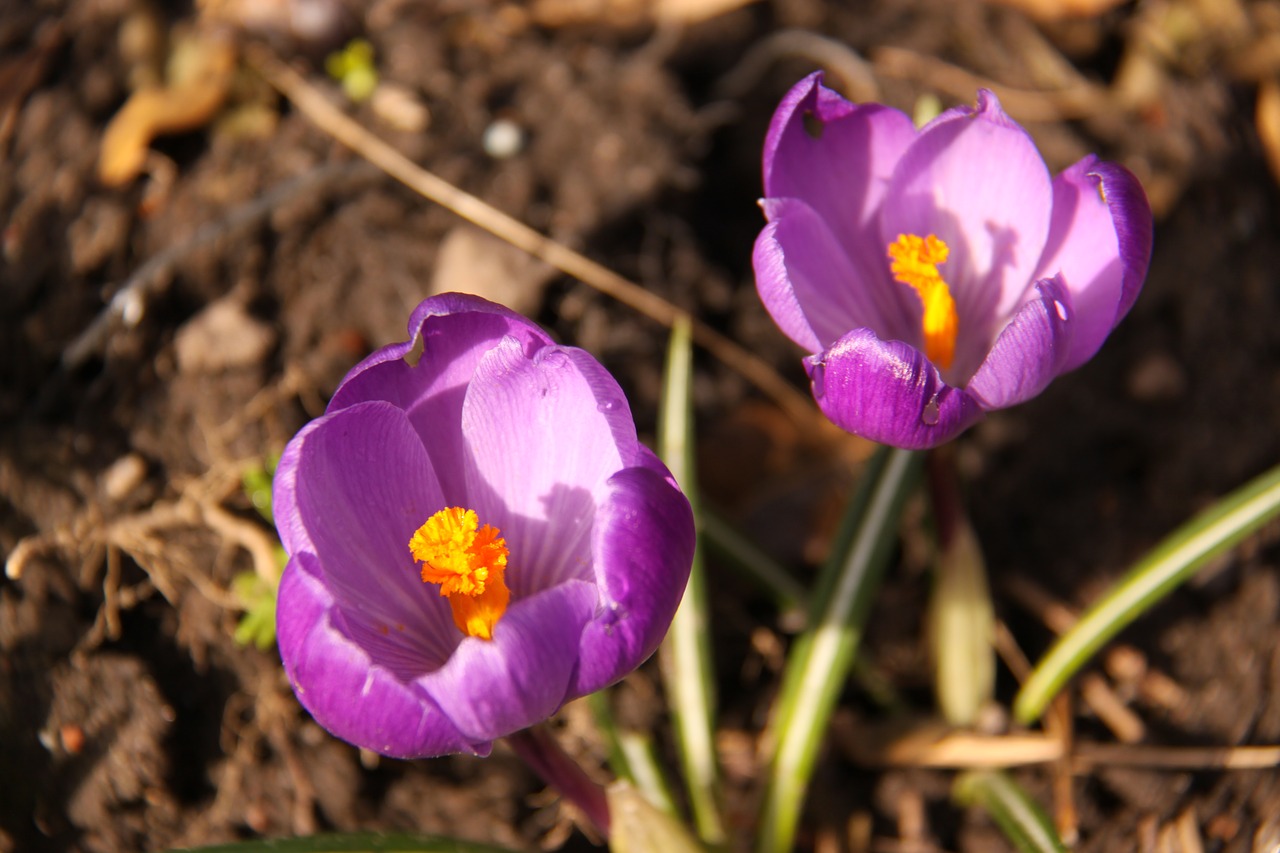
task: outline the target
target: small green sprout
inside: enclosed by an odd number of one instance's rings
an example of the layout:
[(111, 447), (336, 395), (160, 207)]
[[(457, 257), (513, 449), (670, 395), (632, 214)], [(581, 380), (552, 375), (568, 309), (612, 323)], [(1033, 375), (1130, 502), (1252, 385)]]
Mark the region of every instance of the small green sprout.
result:
[[(273, 578), (266, 578), (256, 571), (247, 571), (237, 574), (232, 580), (232, 589), (245, 612), (237, 625), (233, 637), (238, 644), (244, 646), (251, 644), (264, 651), (270, 649), (276, 642), (275, 612), (279, 579), (288, 558), (283, 548), (277, 545), (274, 550), (276, 570)], [(245, 494), (258, 512), (268, 522), (274, 524), (272, 504), (272, 487), (274, 474), (279, 461), (279, 454), (273, 454), (265, 459), (262, 465), (248, 467), (242, 475), (242, 485)]]
[(371, 97), (379, 82), (378, 74), (374, 62), (374, 49), (370, 42), (362, 38), (356, 38), (347, 44), (342, 50), (329, 55), (325, 64), (326, 72), (341, 85), (344, 92), (351, 101), (359, 103)]

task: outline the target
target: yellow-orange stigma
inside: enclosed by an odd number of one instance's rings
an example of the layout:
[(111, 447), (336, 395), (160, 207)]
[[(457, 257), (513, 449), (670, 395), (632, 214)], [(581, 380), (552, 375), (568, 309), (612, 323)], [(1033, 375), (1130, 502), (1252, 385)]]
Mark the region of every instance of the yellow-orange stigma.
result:
[(440, 585), (440, 595), (448, 597), (456, 627), (468, 636), (489, 640), (498, 621), (505, 612), (511, 594), (503, 579), (509, 552), (497, 529), (487, 524), (481, 527), (475, 511), (451, 506), (436, 512), (413, 534), (409, 547), (413, 560), (422, 563), (421, 576), (424, 582)]
[(889, 244), (887, 252), (891, 262), (891, 272), (896, 280), (913, 288), (921, 300), (923, 307), (922, 327), (926, 357), (945, 370), (953, 361), (958, 330), (958, 319), (954, 300), (937, 267), (946, 261), (949, 255), (949, 248), (945, 242), (932, 234), (923, 238), (914, 234), (900, 234), (895, 242)]

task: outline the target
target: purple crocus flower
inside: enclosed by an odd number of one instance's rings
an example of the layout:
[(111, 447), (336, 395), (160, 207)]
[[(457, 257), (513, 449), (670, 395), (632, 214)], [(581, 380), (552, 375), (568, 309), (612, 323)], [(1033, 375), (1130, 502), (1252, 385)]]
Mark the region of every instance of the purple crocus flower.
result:
[(1054, 377), (1087, 361), (1133, 305), (1146, 275), (1152, 244), (1152, 215), (1139, 182), (1125, 168), (1089, 156), (1052, 178), (1030, 136), (1004, 113), (993, 93), (981, 90), (975, 107), (951, 108), (918, 131), (904, 113), (876, 104), (855, 105), (823, 85), (820, 73), (796, 84), (777, 109), (767, 135), (763, 160), (766, 226), (756, 241), (753, 260), (760, 298), (785, 334), (813, 354), (805, 360), (815, 398), (827, 418), (851, 433), (901, 448), (928, 448), (951, 439), (990, 411), (1012, 405), (1039, 394)]
[(492, 741), (546, 718), (567, 701), (614, 683), (650, 655), (663, 637), (685, 589), (695, 542), (690, 506), (661, 462), (639, 442), (627, 402), (611, 374), (581, 349), (559, 346), (534, 324), (504, 308), (474, 297), (451, 294), (427, 299), (411, 314), (408, 341), (382, 348), (351, 369), (322, 415), (291, 440), (278, 467), (273, 494), (277, 524), (289, 560), (280, 584), (277, 617), (280, 652), (296, 696), (320, 724), (342, 739), (393, 757), (421, 757), (456, 752), (488, 753)]

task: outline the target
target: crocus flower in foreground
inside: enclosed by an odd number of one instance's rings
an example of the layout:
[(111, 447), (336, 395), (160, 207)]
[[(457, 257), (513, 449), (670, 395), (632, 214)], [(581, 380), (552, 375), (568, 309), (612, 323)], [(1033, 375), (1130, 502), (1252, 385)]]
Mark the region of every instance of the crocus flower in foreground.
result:
[(326, 729), (352, 743), (398, 758), (457, 752), (487, 753), (493, 740), (545, 719), (567, 701), (616, 682), (652, 653), (668, 627), (687, 581), (695, 542), (690, 507), (662, 463), (639, 442), (627, 402), (613, 378), (587, 352), (554, 344), (536, 325), (502, 307), (473, 297), (452, 294), (427, 299), (411, 315), (408, 341), (381, 348), (352, 369), (337, 390), (325, 414), (302, 430), (287, 447), (277, 471), (273, 505), (288, 561), (279, 590), (277, 615), (280, 652), (298, 699)]
[(1057, 375), (1086, 362), (1132, 305), (1146, 276), (1152, 241), (1152, 216), (1140, 184), (1125, 168), (1089, 156), (1052, 178), (1029, 135), (1003, 112), (994, 94), (980, 90), (976, 106), (950, 109), (918, 131), (904, 113), (876, 104), (854, 105), (823, 85), (820, 73), (799, 82), (782, 101), (768, 130), (763, 159), (766, 226), (756, 241), (753, 259), (758, 289), (766, 307), (785, 334), (814, 354), (805, 360), (816, 401), (830, 420), (849, 432), (902, 448), (926, 448), (948, 441), (990, 411), (1033, 398)]

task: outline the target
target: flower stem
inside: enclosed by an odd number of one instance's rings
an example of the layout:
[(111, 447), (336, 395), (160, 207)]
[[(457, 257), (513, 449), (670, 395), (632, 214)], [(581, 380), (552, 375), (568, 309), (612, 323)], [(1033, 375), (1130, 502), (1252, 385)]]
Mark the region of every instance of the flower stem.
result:
[(768, 732), (774, 745), (756, 848), (759, 853), (789, 853), (792, 849), (806, 790), (830, 718), (853, 661), (875, 593), (894, 547), (900, 511), (917, 478), (921, 453), (883, 448), (869, 463), (858, 492), (848, 509), (812, 598), (809, 624), (788, 655), (781, 692)]
[(581, 766), (564, 751), (557, 741), (544, 726), (538, 725), (507, 736), (506, 741), (512, 749), (548, 786), (559, 792), (563, 798), (574, 804), (594, 826), (603, 838), (609, 837), (610, 814), (604, 789), (587, 775)]

